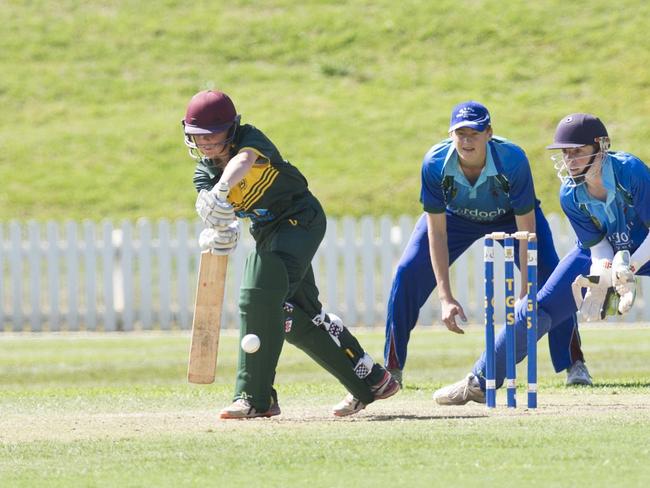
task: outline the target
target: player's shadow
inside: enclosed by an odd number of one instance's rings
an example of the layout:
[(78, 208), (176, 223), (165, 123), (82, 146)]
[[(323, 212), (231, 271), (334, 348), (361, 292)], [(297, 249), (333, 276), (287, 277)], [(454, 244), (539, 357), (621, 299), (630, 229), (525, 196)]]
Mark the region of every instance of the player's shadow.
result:
[(593, 387), (598, 388), (620, 388), (625, 389), (630, 388), (650, 388), (650, 382), (594, 382)]
[(488, 417), (489, 415), (485, 414), (467, 415), (428, 415), (406, 414), (393, 414), (389, 415), (374, 415), (366, 417), (362, 420), (377, 422), (383, 422), (399, 420), (408, 421), (437, 420), (471, 419)]

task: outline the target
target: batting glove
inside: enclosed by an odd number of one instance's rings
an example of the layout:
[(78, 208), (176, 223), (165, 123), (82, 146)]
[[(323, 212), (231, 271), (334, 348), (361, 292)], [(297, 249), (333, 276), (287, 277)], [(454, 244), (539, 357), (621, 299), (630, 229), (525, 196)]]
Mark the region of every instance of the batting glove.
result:
[(210, 228), (227, 227), (235, 221), (235, 215), (233, 206), (224, 199), (219, 198), (215, 194), (202, 188), (198, 195), (195, 206), (198, 214), (205, 226)]
[(200, 233), (199, 240), (199, 245), (202, 250), (210, 250), (215, 254), (231, 254), (235, 249), (238, 243), (241, 234), (240, 221), (236, 220), (226, 227), (210, 228), (206, 228)]

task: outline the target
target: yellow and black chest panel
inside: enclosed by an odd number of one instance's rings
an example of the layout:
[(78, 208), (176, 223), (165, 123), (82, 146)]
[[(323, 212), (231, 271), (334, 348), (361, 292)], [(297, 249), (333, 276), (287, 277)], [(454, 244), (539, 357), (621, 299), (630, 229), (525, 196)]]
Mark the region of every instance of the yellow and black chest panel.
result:
[(259, 202), (272, 185), (280, 173), (267, 159), (265, 163), (261, 157), (259, 163), (255, 163), (239, 184), (230, 190), (229, 196), (229, 200), (236, 210), (243, 211), (248, 211), (255, 207), (256, 202)]

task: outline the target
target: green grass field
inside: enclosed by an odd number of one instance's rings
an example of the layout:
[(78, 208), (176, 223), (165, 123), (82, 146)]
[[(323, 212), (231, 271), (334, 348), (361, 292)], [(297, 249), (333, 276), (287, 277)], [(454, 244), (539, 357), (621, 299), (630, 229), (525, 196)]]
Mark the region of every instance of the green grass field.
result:
[(193, 92), (212, 86), (230, 92), (244, 118), (267, 132), (288, 159), (300, 167), (332, 216), (418, 213), (419, 165), (428, 147), (446, 136), (450, 109), (456, 103), (473, 97), (490, 106), (495, 132), (521, 144), (529, 154), (534, 170), (536, 188), (546, 210), (559, 212), (557, 197), (559, 184), (545, 149), (561, 116), (576, 111), (597, 112), (607, 124), (615, 147), (650, 160), (650, 96), (650, 53), (645, 42), (650, 3), (640, 0), (583, 0), (571, 1), (553, 0), (496, 2), (469, 0), (340, 1), (332, 0), (206, 1), (62, 0), (58, 2), (5, 0), (0, 5), (3, 28), (0, 33), (0, 103), (6, 116), (0, 120), (0, 219), (98, 219), (194, 217), (193, 163), (186, 154), (179, 121)]
[[(271, 137), (285, 157), (302, 169), (330, 216), (419, 213), (419, 172), (422, 155), (445, 135), (451, 106), (462, 100), (477, 99), (490, 107), (495, 132), (522, 145), (531, 159), (537, 192), (545, 210), (558, 212), (558, 181), (544, 147), (551, 141), (556, 122), (568, 112), (585, 111), (599, 114), (608, 126), (614, 146), (650, 161), (650, 78), (647, 33), (650, 3), (639, 0), (555, 0), (492, 2), (481, 0), (356, 0), (183, 1), (87, 0), (0, 0), (0, 103), (4, 115), (0, 120), (0, 221), (163, 218), (194, 218), (193, 164), (182, 142), (180, 122), (191, 94), (213, 86), (232, 95), (245, 122), (257, 125)], [(461, 338), (438, 329), (416, 331), (405, 376), (406, 388), (397, 397), (376, 404), (351, 419), (333, 419), (329, 410), (344, 394), (341, 387), (291, 346), (285, 348), (277, 377), (283, 416), (239, 423), (218, 421), (216, 412), (230, 401), (234, 381), (236, 338), (227, 334), (222, 340), (218, 379), (214, 385), (202, 387), (185, 383), (188, 334), (0, 335), (0, 487), (217, 487), (478, 486), (645, 486), (650, 478), (650, 329), (646, 326), (583, 327), (584, 346), (596, 387), (565, 389), (562, 376), (551, 373), (545, 344), (540, 346), (540, 409), (489, 412), (481, 404), (455, 408), (435, 407), (430, 396), (436, 388), (465, 376), (482, 346), (479, 326)], [(380, 330), (359, 333), (370, 352), (380, 359), (383, 341)]]
[[(499, 395), (500, 408), (490, 412), (482, 405), (439, 407), (432, 403), (431, 391), (466, 374), (482, 346), (482, 329), (474, 325), (464, 337), (453, 335), (439, 328), (416, 330), (411, 345), (405, 389), (393, 398), (375, 403), (353, 418), (335, 419), (329, 409), (345, 394), (339, 385), (295, 348), (286, 344), (276, 378), (283, 414), (277, 418), (246, 421), (219, 421), (216, 412), (230, 401), (238, 340), (230, 333), (222, 336), (217, 382), (209, 386), (188, 385), (184, 379), (189, 339), (188, 334), (0, 335), (0, 486), (99, 487), (263, 486), (267, 487), (422, 486), (574, 486), (578, 487), (645, 486), (649, 478), (650, 432), (650, 329), (646, 326), (582, 327), (584, 347), (595, 382), (594, 388), (564, 388), (564, 375), (551, 373), (545, 339), (540, 344), (539, 409), (506, 410), (503, 391)], [(364, 330), (357, 334), (372, 354), (380, 358), (383, 341), (381, 330)], [(525, 404), (522, 379), (518, 397)]]

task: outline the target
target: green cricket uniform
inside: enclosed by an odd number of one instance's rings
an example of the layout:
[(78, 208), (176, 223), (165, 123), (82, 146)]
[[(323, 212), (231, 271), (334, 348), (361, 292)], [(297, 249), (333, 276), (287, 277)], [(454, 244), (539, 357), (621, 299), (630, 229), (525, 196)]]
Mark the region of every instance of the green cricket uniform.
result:
[[(240, 319), (240, 337), (252, 333), (258, 335), (261, 341), (261, 348), (255, 354), (247, 354), (240, 349), (235, 395), (235, 399), (245, 398), (259, 411), (266, 411), (277, 398), (273, 385), (276, 367), (285, 337), (288, 341), (301, 349), (332, 374), (357, 398), (367, 405), (375, 399), (370, 388), (384, 374), (379, 365), (374, 365), (367, 376), (359, 375), (358, 365), (365, 352), (346, 327), (338, 337), (339, 345), (326, 330), (316, 325), (322, 312), (318, 289), (315, 283), (311, 262), (325, 234), (326, 218), (320, 203), (309, 191), (307, 181), (298, 169), (285, 160), (272, 142), (257, 128), (246, 124), (237, 128), (231, 147), (231, 157), (244, 150), (250, 150), (258, 155), (257, 161), (238, 185), (230, 190), (228, 198), (239, 218), (249, 218), (252, 223), (250, 231), (257, 244), (246, 259), (239, 299)], [(208, 159), (198, 161), (194, 174), (194, 183), (197, 191), (213, 189), (223, 172)]]

